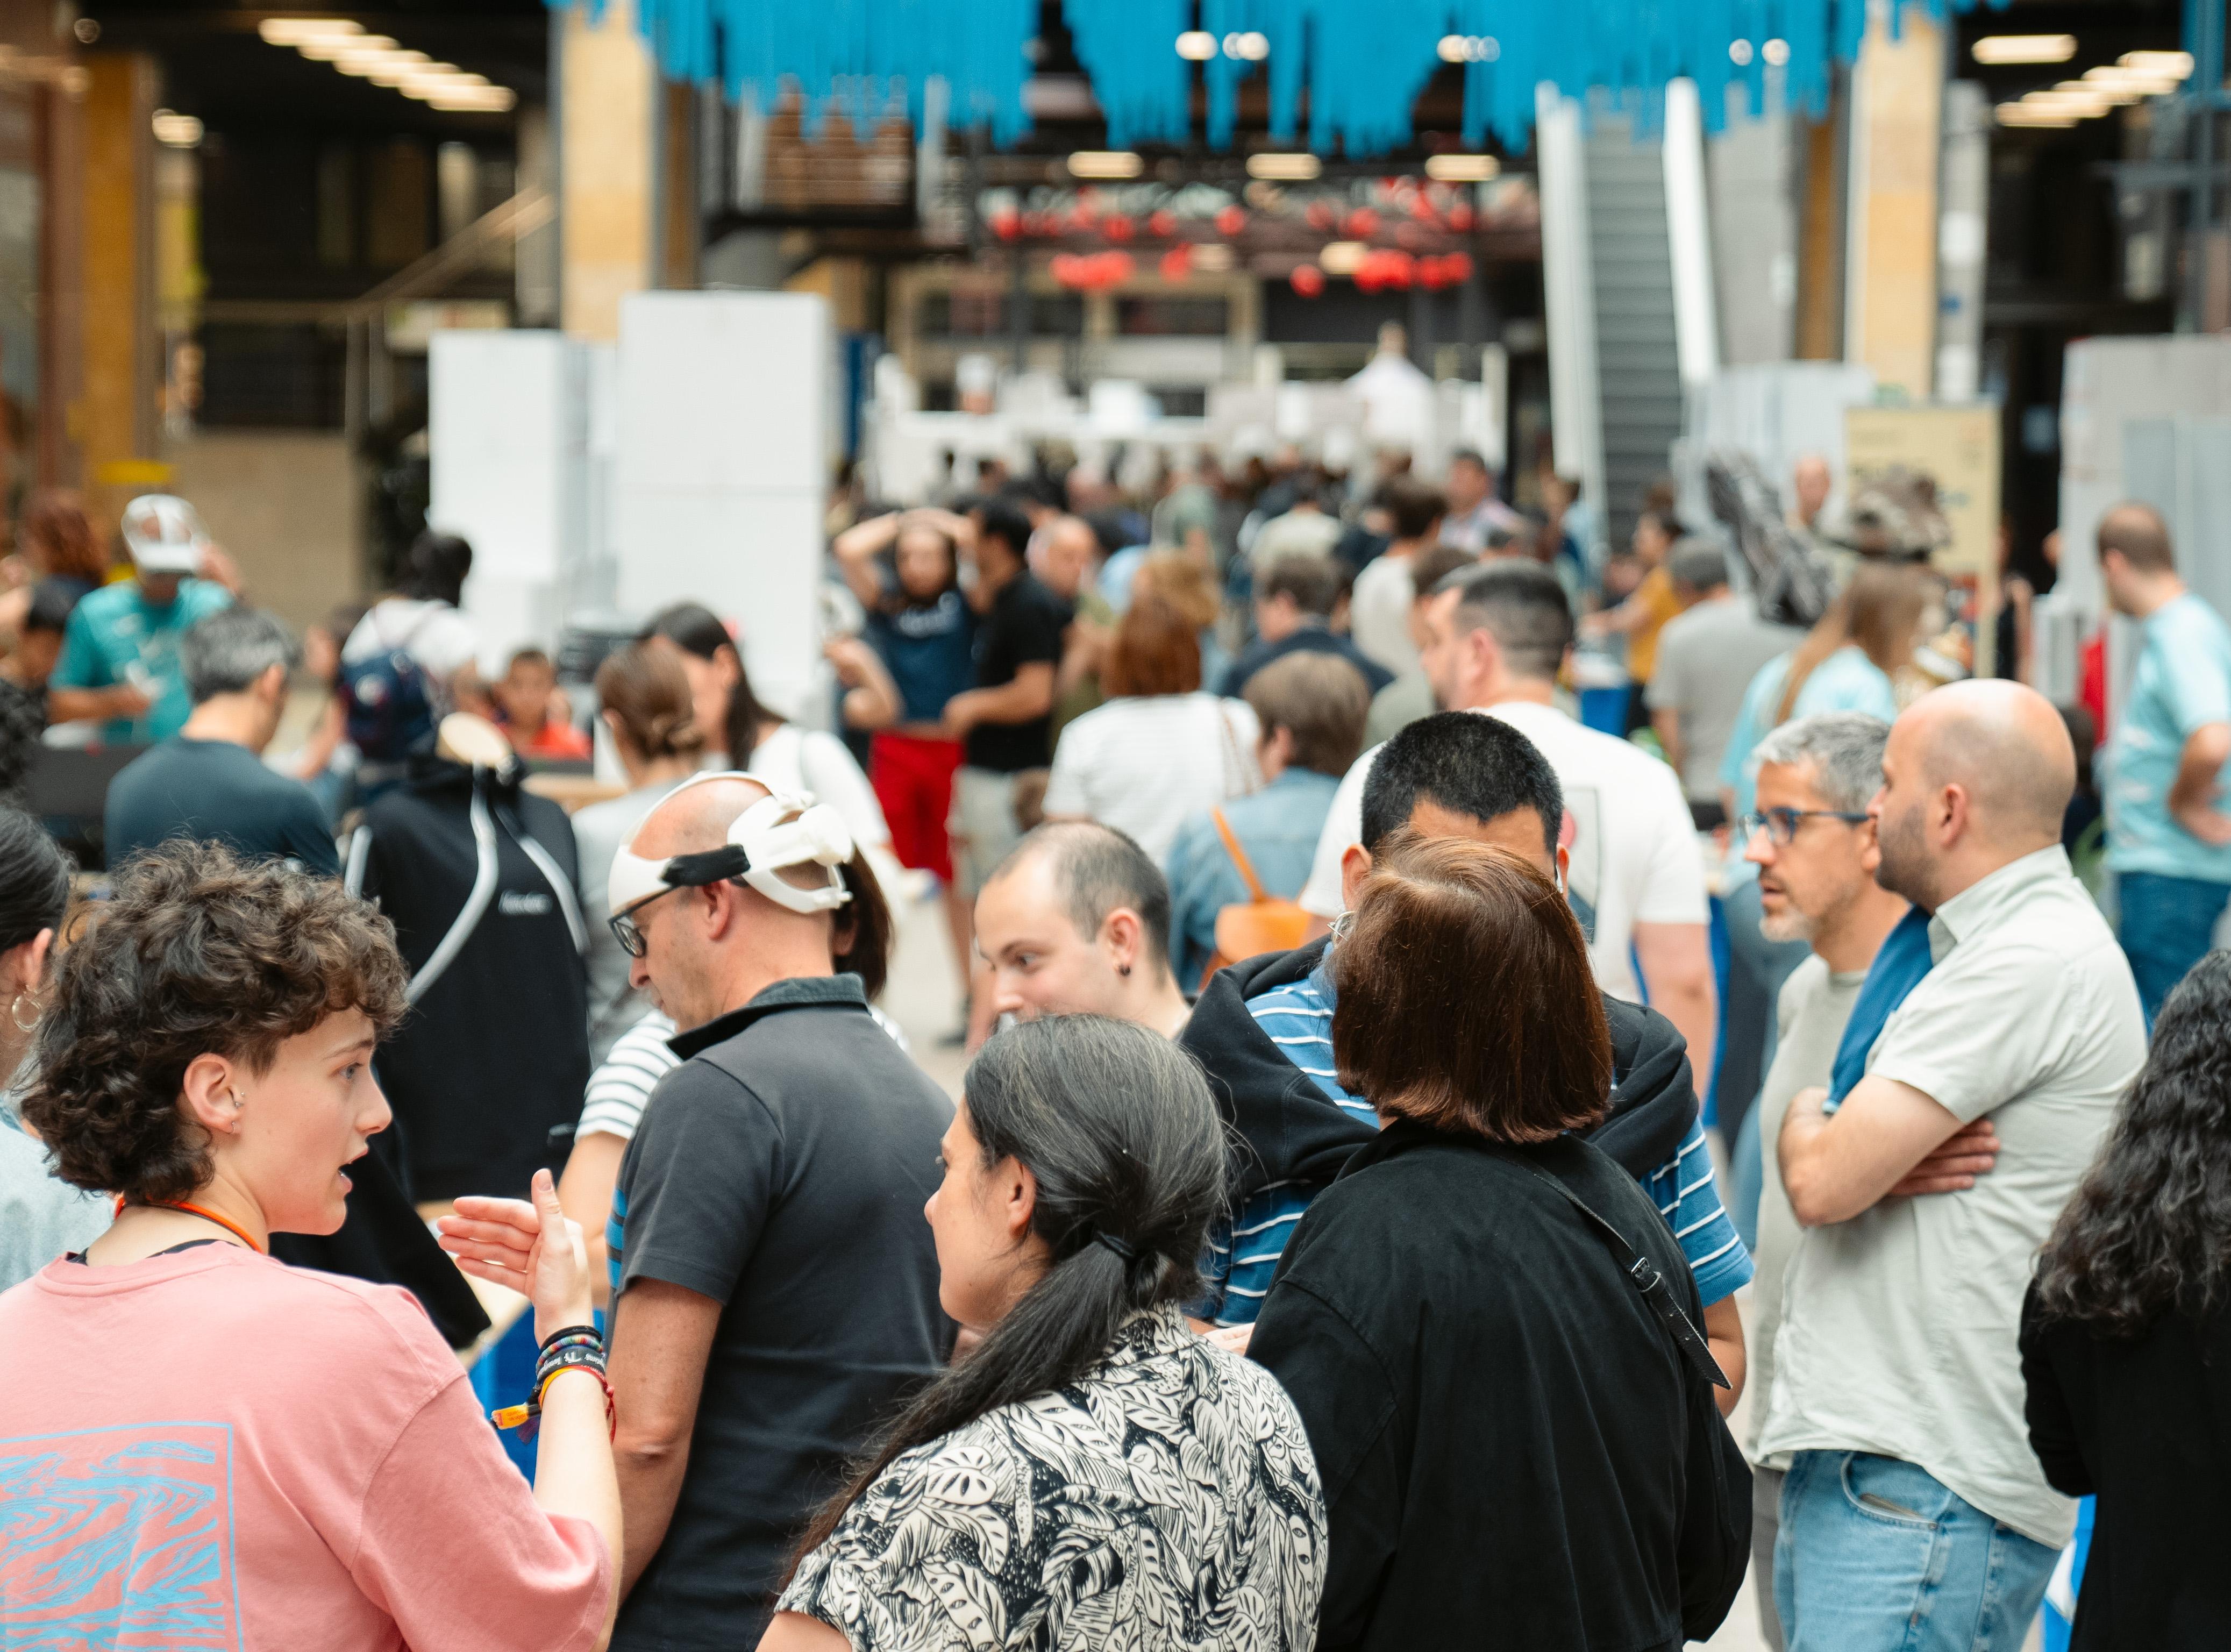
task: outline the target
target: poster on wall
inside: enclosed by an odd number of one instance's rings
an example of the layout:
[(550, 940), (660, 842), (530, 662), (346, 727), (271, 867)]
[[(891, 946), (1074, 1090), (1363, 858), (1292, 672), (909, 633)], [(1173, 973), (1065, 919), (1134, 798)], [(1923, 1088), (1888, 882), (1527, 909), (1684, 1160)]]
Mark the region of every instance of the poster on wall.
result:
[(1863, 406), (1846, 410), (1847, 494), (1897, 466), (1929, 476), (1936, 484), (1937, 502), (1950, 529), (1950, 542), (1931, 556), (1930, 566), (1950, 582), (1950, 619), (1974, 676), (1995, 674), (1995, 619), (1999, 605), (2000, 449), (1999, 411), (1990, 405), (1958, 406)]

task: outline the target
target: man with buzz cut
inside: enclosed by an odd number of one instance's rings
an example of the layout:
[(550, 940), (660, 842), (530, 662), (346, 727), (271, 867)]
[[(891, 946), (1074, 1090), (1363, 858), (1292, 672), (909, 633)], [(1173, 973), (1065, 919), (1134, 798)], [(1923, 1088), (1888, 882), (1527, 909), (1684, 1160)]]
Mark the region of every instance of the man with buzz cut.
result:
[[(1201, 1060), (1224, 1115), (1238, 1136), (1230, 1234), (1216, 1237), (1203, 1267), (1214, 1297), (1211, 1316), (1224, 1325), (1251, 1325), (1300, 1215), (1379, 1129), (1375, 1109), (1342, 1085), (1332, 1054), (1331, 1020), (1337, 1001), (1336, 940), (1321, 939), (1295, 950), (1246, 960), (1211, 977), (1180, 1040)], [(1589, 1137), (1639, 1181), (1680, 1241), (1705, 1304), (1705, 1334), (1731, 1386), (1718, 1396), (1731, 1409), (1743, 1382), (1743, 1338), (1734, 1292), (1751, 1277), (1750, 1260), (1720, 1202), (1682, 1037), (1663, 1015), (1604, 992), (1614, 1068), (1610, 1113)], [(1426, 837), (1462, 837), (1520, 854), (1564, 887), (1570, 858), (1561, 844), (1567, 809), (1556, 772), (1524, 734), (1497, 718), (1443, 712), (1410, 725), (1383, 747), (1362, 793), (1360, 839), (1344, 850), (1339, 871), (1347, 897), (1361, 888), (1383, 842), (1405, 827)]]

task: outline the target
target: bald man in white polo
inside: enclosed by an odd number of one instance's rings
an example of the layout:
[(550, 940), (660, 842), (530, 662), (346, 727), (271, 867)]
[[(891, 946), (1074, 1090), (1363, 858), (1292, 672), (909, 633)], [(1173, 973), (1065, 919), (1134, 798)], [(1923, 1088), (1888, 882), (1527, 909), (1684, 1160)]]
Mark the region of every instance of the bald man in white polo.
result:
[[(2086, 1169), (2146, 1050), (2144, 1021), (2129, 966), (2060, 845), (2060, 823), (2075, 778), (2074, 754), (2060, 716), (2041, 696), (2011, 682), (1970, 682), (1930, 692), (1897, 719), (1884, 756), (1884, 787), (1872, 803), (1881, 851), (1877, 881), (1927, 914), (1928, 970), (1881, 1025), (1857, 1082), (1833, 1112), (1819, 1088), (1794, 1098), (1778, 1141), (1782, 1179), (1804, 1232), (1788, 1269), (1761, 1452), (1794, 1454), (1782, 1491), (1774, 1584), (1789, 1651), (2015, 1652), (2073, 1526), (2074, 1505), (2048, 1487), (2027, 1441), (2016, 1328), (2034, 1255)], [(1889, 1189), (1955, 1138), (1981, 1136), (1982, 1169), (1940, 1193), (1892, 1198)]]

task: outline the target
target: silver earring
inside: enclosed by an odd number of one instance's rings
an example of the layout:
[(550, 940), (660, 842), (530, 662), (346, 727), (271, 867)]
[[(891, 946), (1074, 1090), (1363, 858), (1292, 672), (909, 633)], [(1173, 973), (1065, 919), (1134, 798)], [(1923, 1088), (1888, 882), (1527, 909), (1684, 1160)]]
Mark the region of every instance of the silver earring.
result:
[[(19, 992), (10, 1003), (10, 1015), (17, 1031), (28, 1034), (36, 1031), (39, 1024), (38, 1002), (28, 994)], [(21, 1012), (27, 1000), (31, 1003), (34, 1014), (31, 1020), (27, 1025)]]

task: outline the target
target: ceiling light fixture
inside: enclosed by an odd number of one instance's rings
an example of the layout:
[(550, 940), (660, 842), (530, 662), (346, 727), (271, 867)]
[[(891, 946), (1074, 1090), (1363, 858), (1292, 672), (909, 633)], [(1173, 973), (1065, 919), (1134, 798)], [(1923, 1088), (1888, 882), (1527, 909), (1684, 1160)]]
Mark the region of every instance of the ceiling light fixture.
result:
[(1251, 155), (1246, 159), (1245, 169), (1250, 178), (1277, 181), (1309, 181), (1317, 178), (1322, 173), (1322, 161), (1316, 155), (1305, 152), (1279, 153), (1266, 152)]
[(1356, 240), (1329, 243), (1322, 248), (1317, 261), (1320, 267), (1329, 275), (1350, 275), (1361, 268), (1369, 250), (1364, 243)]
[(1432, 155), (1425, 161), (1425, 172), (1429, 178), (1440, 182), (1478, 182), (1493, 179), (1500, 174), (1501, 163), (1496, 156), (1485, 154), (1448, 154)]
[(1137, 177), (1143, 169), (1143, 159), (1134, 152), (1075, 152), (1068, 157), (1067, 166), (1071, 175), (1079, 178), (1119, 180)]
[(1975, 62), (1988, 65), (2065, 62), (2074, 56), (2077, 48), (2076, 37), (2070, 34), (1989, 36), (1976, 41), (1971, 51)]
[(361, 23), (345, 18), (323, 18), (280, 17), (267, 19), (258, 24), (258, 34), (266, 42), (280, 46), (297, 46), (305, 42), (348, 36), (362, 36), (365, 31)]
[(1208, 31), (1194, 29), (1183, 32), (1177, 36), (1175, 49), (1178, 55), (1188, 61), (1205, 62), (1212, 59), (1218, 54), (1217, 38)]
[(337, 72), (390, 89), (436, 109), (453, 112), (502, 113), (517, 106), (517, 94), (510, 88), (495, 85), (485, 75), (462, 69), (455, 64), (433, 61), (426, 52), (402, 48), (391, 36), (365, 34), (362, 24), (345, 18), (282, 17), (266, 19), (257, 26), (260, 37), (272, 45), (292, 48), (306, 59), (329, 63)]
[(166, 108), (158, 108), (152, 113), (152, 133), (158, 141), (168, 146), (180, 148), (193, 148), (201, 142), (204, 131), (204, 122), (195, 116), (178, 113)]
[(331, 62), (393, 49), (398, 43), (393, 37), (381, 36), (324, 36), (295, 43), (294, 49), (306, 58)]
[(2123, 54), (2118, 63), (2124, 68), (2150, 72), (2170, 77), (2179, 83), (2191, 78), (2195, 65), (2192, 55), (2181, 50), (2140, 50)]
[(2076, 125), (2079, 117), (2074, 113), (2052, 111), (2019, 103), (2004, 103), (1996, 107), (1995, 113), (1998, 123), (2004, 127), (2070, 128)]

